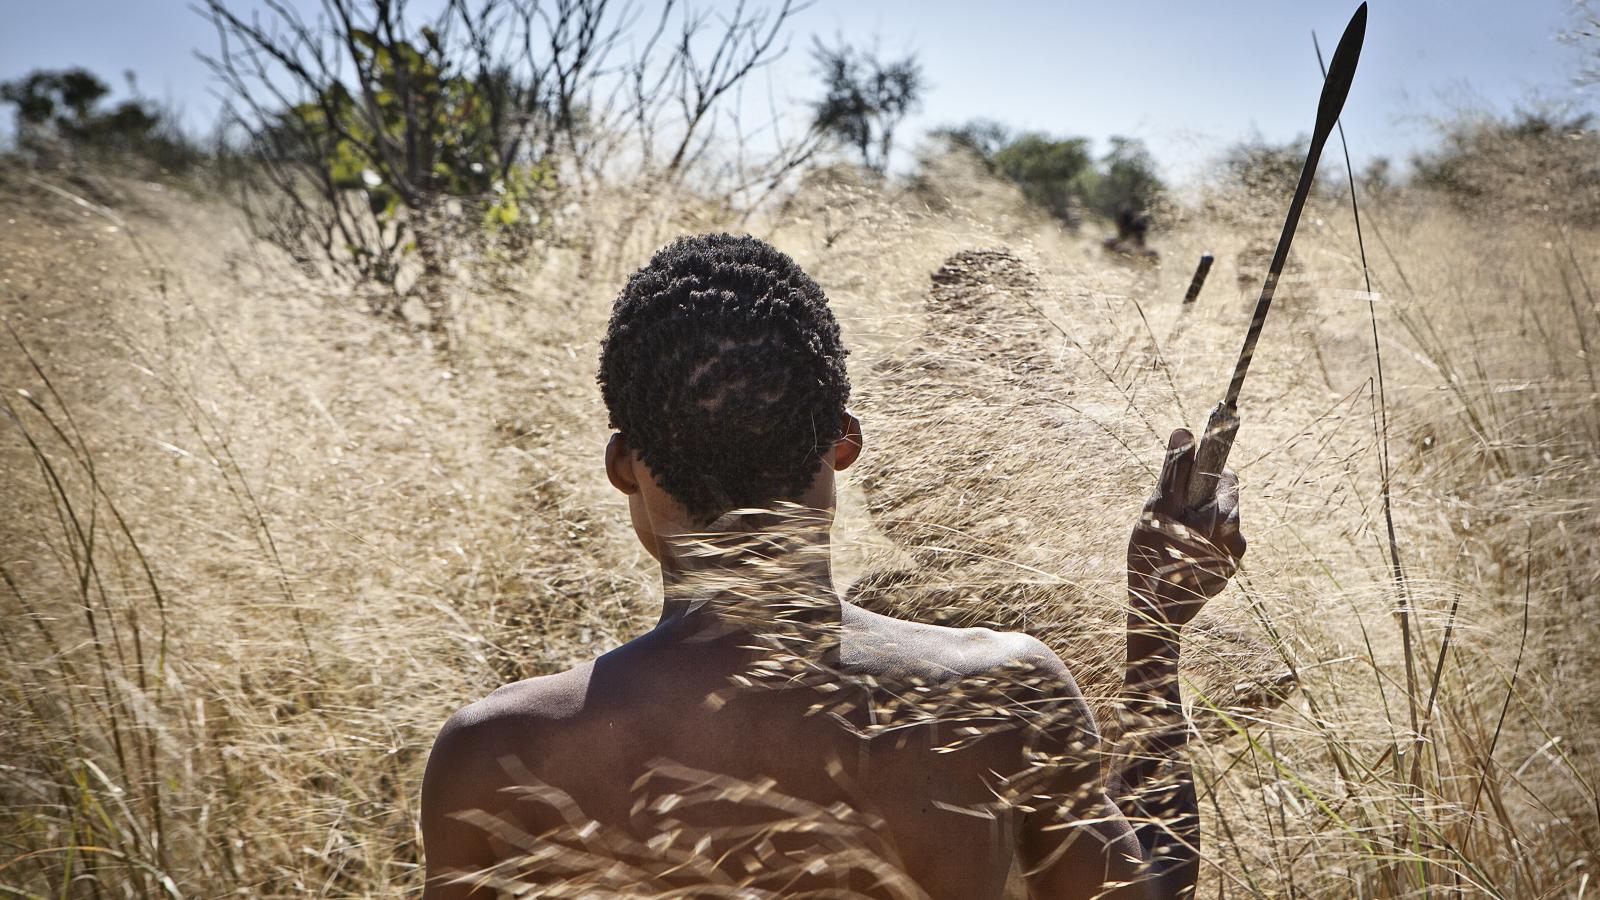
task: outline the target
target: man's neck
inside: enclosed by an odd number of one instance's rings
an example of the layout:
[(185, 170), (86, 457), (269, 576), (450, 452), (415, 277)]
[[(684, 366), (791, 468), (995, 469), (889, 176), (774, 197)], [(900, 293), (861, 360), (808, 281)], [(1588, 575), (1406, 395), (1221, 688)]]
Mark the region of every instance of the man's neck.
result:
[(662, 562), (663, 610), (660, 623), (697, 618), (746, 631), (765, 633), (790, 627), (811, 628), (837, 626), (841, 609), (832, 576), (828, 522), (819, 520), (785, 521), (744, 518), (729, 521), (724, 516), (704, 532), (672, 539)]

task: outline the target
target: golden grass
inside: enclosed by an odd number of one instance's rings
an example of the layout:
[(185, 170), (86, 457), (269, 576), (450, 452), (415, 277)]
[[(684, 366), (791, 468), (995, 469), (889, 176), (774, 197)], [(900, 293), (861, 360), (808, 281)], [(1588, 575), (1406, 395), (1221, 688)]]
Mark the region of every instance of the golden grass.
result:
[[(252, 244), (224, 208), (136, 181), (0, 173), (0, 311), (18, 338), (0, 357), (8, 424), (0, 431), (0, 644), (11, 707), (0, 758), (0, 887), (23, 896), (393, 895), (420, 885), (415, 797), (428, 744), (447, 713), (506, 680), (568, 667), (648, 628), (659, 588), (599, 467), (606, 428), (592, 369), (611, 295), (650, 250), (677, 232), (746, 226), (791, 252), (827, 289), (844, 326), (869, 454), (846, 484), (839, 555), (865, 602), (930, 619), (1025, 628), (1056, 647), (1102, 712), (1114, 686), (1124, 541), (1170, 427), (1199, 423), (1221, 388), (1254, 297), (1247, 248), (1277, 224), (1197, 213), (1155, 241), (1165, 263), (1135, 268), (1026, 211), (1011, 191), (948, 163), (913, 194), (818, 178), (776, 213), (746, 225), (686, 198), (593, 197), (576, 218), (572, 240), (491, 285), (465, 265), (454, 287), (454, 345), (447, 356)], [(1244, 427), (1235, 452), (1252, 546), (1241, 577), (1197, 622), (1187, 672), (1203, 735), (1194, 747), (1204, 813), (1206, 896), (1583, 896), (1600, 841), (1600, 705), (1594, 692), (1600, 428), (1592, 358), (1600, 240), (1544, 220), (1470, 217), (1404, 193), (1364, 210), (1386, 361), (1395, 512), (1409, 585), (1415, 678), (1408, 683), (1382, 524), (1367, 308), (1339, 294), (1362, 286), (1347, 207), (1322, 200), (1309, 211), (1243, 402)], [(1219, 258), (1199, 305), (1184, 313), (1178, 303), (1202, 248)]]

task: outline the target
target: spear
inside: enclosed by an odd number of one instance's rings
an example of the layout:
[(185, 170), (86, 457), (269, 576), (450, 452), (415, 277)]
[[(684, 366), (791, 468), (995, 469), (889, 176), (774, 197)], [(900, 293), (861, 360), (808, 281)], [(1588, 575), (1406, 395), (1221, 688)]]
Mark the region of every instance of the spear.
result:
[(1323, 147), (1338, 119), (1352, 83), (1364, 37), (1368, 5), (1362, 3), (1350, 20), (1337, 46), (1322, 89), (1316, 122), (1307, 156), (1237, 362), (1224, 399), (1212, 410), (1198, 447), (1186, 501), (1189, 508), (1198, 508), (1212, 501), (1240, 423), (1237, 411), (1237, 402), (1317, 169)]

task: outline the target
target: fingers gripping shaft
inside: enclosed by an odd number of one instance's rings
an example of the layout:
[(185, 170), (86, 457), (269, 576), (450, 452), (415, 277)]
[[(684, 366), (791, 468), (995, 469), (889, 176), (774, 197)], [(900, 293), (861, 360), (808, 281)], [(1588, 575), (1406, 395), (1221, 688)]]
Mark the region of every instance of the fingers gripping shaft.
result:
[(1213, 500), (1240, 423), (1235, 409), (1223, 401), (1212, 410), (1198, 445), (1193, 469), (1189, 479), (1184, 507), (1197, 510)]

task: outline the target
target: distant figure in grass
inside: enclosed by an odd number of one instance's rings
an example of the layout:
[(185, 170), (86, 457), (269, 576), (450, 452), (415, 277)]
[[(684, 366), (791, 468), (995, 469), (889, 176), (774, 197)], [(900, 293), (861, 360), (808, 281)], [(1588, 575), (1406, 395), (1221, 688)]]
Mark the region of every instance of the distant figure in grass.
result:
[(1117, 232), (1115, 236), (1106, 238), (1103, 243), (1106, 249), (1123, 255), (1152, 260), (1159, 258), (1159, 254), (1147, 245), (1147, 238), (1150, 226), (1150, 216), (1146, 213), (1127, 208), (1118, 209), (1113, 219)]
[(601, 354), (599, 380), (614, 430), (603, 459), (610, 482), (628, 497), (634, 531), (661, 567), (665, 606), (655, 628), (581, 667), (508, 685), (450, 717), (434, 745), (421, 795), (429, 898), (524, 896), (817, 896), (999, 898), (1018, 879), (1037, 898), (1188, 897), (1198, 875), (1199, 825), (1178, 683), (1180, 629), (1225, 585), (1245, 547), (1238, 528), (1237, 482), (1228, 475), (1215, 502), (1199, 512), (1181, 508), (1195, 452), (1188, 432), (1174, 432), (1156, 490), (1134, 526), (1128, 552), (1127, 674), (1118, 739), (1103, 742), (1065, 662), (1030, 635), (926, 625), (877, 615), (838, 598), (827, 557), (838, 473), (863, 452), (862, 424), (847, 409), (849, 386), (839, 328), (818, 285), (787, 256), (753, 237), (710, 235), (674, 241), (631, 277), (616, 302)]

